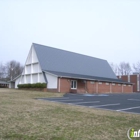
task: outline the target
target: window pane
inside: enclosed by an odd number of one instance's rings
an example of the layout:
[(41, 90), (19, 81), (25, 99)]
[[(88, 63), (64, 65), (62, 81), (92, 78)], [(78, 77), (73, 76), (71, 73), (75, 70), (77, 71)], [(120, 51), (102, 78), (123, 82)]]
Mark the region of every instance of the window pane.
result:
[(74, 81), (74, 88), (76, 88), (76, 81)]
[(71, 81), (71, 88), (73, 88), (73, 81)]

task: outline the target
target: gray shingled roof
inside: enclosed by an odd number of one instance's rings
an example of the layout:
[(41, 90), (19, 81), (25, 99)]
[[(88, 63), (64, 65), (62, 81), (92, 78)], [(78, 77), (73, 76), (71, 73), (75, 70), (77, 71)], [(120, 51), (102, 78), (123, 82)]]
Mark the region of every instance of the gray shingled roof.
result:
[(8, 83), (4, 81), (0, 81), (0, 84), (8, 84)]
[(104, 78), (117, 79), (116, 75), (115, 75), (107, 61), (102, 59), (96, 58), (93, 57), (80, 54), (67, 51), (54, 48), (46, 46), (33, 43), (33, 44), (42, 69), (44, 71), (54, 71), (58, 72), (75, 74), (91, 76), (100, 77)]

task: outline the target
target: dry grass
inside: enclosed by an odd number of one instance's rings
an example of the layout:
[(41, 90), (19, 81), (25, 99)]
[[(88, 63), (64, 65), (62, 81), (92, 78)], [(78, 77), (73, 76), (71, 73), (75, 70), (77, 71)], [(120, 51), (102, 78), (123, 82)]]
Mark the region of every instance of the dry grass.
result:
[(55, 103), (39, 100), (33, 99), (40, 97), (62, 96), (64, 94), (56, 93), (48, 93), (28, 91), (16, 90), (4, 89), (0, 89), (0, 139), (3, 140), (127, 140), (127, 136), (126, 134), (127, 130), (131, 127), (138, 129), (140, 128), (140, 115), (133, 114), (129, 114), (107, 111), (105, 111), (83, 107), (72, 106)]

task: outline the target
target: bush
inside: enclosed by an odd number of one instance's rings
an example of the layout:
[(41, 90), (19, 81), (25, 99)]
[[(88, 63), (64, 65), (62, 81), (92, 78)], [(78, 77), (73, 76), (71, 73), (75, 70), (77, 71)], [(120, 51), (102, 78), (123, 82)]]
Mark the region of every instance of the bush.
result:
[(17, 85), (19, 89), (20, 88), (46, 88), (46, 83), (36, 83), (34, 84), (21, 84)]

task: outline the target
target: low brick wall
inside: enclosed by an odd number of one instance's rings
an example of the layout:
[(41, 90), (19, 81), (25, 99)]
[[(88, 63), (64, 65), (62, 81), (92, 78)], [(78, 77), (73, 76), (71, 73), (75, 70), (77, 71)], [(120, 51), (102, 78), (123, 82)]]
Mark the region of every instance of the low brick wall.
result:
[(20, 90), (25, 90), (34, 91), (38, 91), (47, 92), (47, 88), (17, 88)]
[(59, 91), (56, 89), (47, 89), (48, 92), (54, 92), (55, 93)]

